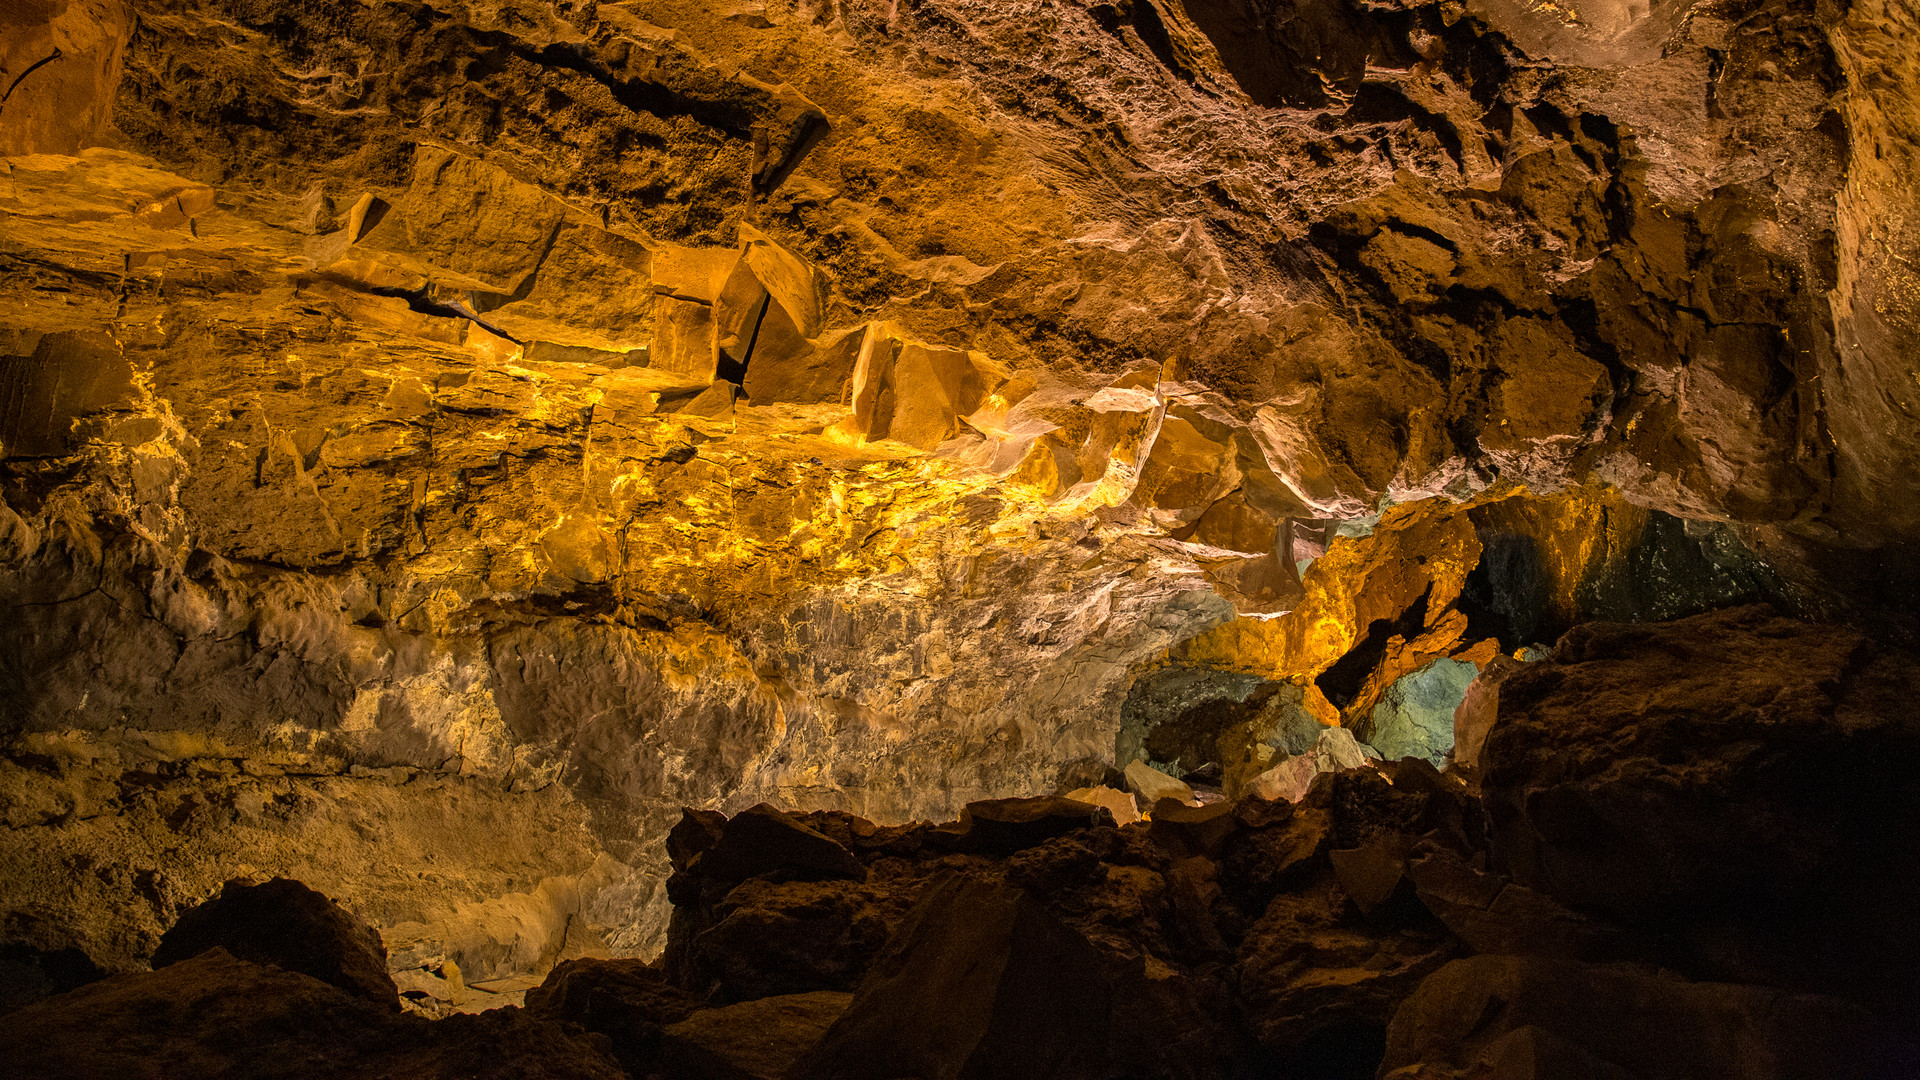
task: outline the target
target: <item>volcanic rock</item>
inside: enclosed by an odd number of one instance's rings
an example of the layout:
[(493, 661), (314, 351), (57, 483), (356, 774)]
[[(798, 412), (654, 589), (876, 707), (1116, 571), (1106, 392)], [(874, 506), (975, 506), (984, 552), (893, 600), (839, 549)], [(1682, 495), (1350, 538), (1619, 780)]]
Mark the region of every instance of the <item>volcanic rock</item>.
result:
[(1348, 911), (1341, 889), (1324, 880), (1275, 898), (1247, 932), (1236, 953), (1239, 996), (1255, 1037), (1275, 1052), (1298, 1053), (1327, 1033), (1358, 1040), (1360, 1031), (1379, 1031), (1421, 981), (1455, 956), (1455, 947), (1445, 934), (1410, 929), (1383, 933)]
[(841, 845), (769, 805), (761, 803), (729, 818), (716, 841), (699, 857), (698, 871), (711, 880), (738, 881), (776, 870), (790, 871), (808, 878), (843, 878), (859, 881), (867, 876), (866, 868)]
[(1902, 763), (1920, 749), (1920, 722), (1910, 705), (1920, 693), (1920, 662), (1841, 629), (1808, 625), (1756, 606), (1647, 626), (1591, 624), (1570, 631), (1548, 659), (1510, 674), (1500, 686), (1499, 717), (1486, 742), (1484, 787), (1497, 859), (1517, 881), (1573, 907), (1679, 934), (1699, 971), (1727, 978), (1772, 981), (1881, 1001), (1916, 1001), (1915, 968), (1902, 957), (1920, 956), (1920, 934), (1903, 914), (1920, 900), (1915, 865), (1895, 854), (1919, 842), (1920, 784)]
[(1129, 788), (1144, 804), (1151, 807), (1163, 799), (1171, 799), (1184, 804), (1190, 804), (1194, 802), (1192, 789), (1185, 783), (1140, 761), (1129, 762), (1124, 771)]
[(619, 1080), (627, 1075), (597, 1042), (576, 1030), (540, 1022), (513, 1008), (431, 1021), (394, 1012), (306, 975), (241, 961), (218, 946), (156, 971), (115, 976), (14, 1012), (0, 1031), (0, 1050), (12, 1070), (51, 1080), (78, 1080), (110, 1076), (239, 1078), (300, 1076), (354, 1078), (388, 1074), (442, 1079), (544, 1076), (582, 1080)]
[(867, 975), (846, 1012), (788, 1074), (794, 1080), (884, 1080), (902, 1075), (933, 1078), (1047, 1076), (1069, 1078), (1098, 1076), (1106, 1050), (1111, 989), (1101, 958), (1084, 939), (1061, 924), (1022, 891), (989, 883), (954, 879), (943, 884), (923, 899)]
[(525, 994), (525, 1010), (533, 1016), (554, 1023), (573, 1023), (609, 1039), (613, 1056), (629, 1071), (640, 1073), (658, 1064), (661, 1031), (707, 1007), (705, 1002), (667, 983), (661, 968), (636, 960), (573, 959), (559, 963), (540, 985)]
[(1103, 807), (1111, 813), (1116, 824), (1124, 826), (1141, 819), (1136, 797), (1129, 792), (1104, 785), (1098, 786), (1077, 789), (1064, 793), (1067, 799)]
[(699, 1012), (665, 1029), (661, 1039), (661, 1068), (665, 1075), (686, 1080), (783, 1080), (798, 1057), (816, 1044), (835, 1021), (846, 1011), (853, 996), (845, 992), (818, 991), (810, 993), (768, 997)]
[(1040, 844), (1055, 837), (1081, 829), (1115, 825), (1114, 816), (1103, 807), (1066, 797), (1041, 796), (1029, 798), (990, 800), (971, 803), (963, 808), (960, 824), (965, 831), (967, 844), (973, 850), (1002, 855)]
[(1532, 1041), (1533, 1071), (1489, 1074), (1535, 1077), (1579, 1075), (1552, 1071), (1555, 1059), (1573, 1062), (1601, 1077), (1627, 1075), (1649, 1080), (1770, 1080), (1822, 1076), (1885, 1077), (1908, 1074), (1917, 1060), (1913, 1047), (1889, 1038), (1864, 1010), (1840, 1000), (1751, 986), (1689, 982), (1667, 975), (1533, 958), (1486, 956), (1454, 961), (1426, 979), (1392, 1018), (1382, 1077), (1475, 1075), (1475, 1069), (1498, 1068), (1503, 1060), (1524, 1062), (1523, 1042)]
[(216, 897), (183, 912), (175, 925), (162, 937), (151, 961), (156, 971), (217, 947), (242, 960), (308, 975), (383, 1006), (399, 1008), (398, 991), (388, 972), (387, 951), (379, 934), (332, 901), (297, 881), (279, 878), (258, 884), (230, 880)]

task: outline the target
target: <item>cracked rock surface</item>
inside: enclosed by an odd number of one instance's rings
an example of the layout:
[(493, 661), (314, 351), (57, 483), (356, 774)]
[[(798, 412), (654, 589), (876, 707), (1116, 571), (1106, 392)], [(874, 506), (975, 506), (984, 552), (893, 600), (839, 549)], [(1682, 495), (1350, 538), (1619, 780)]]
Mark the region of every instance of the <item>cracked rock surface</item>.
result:
[(1920, 224), (1912, 219), (1920, 142), (1920, 14), (1909, 0), (1519, 4), (1501, 0), (1274, 5), (1248, 0), (780, 0), (731, 6), (700, 2), (49, 0), (0, 15), (0, 528), (0, 933), (40, 958), (76, 947), (108, 971), (139, 970), (177, 914), (236, 877), (293, 876), (346, 903), (383, 933), (397, 982), (446, 1011), (584, 953), (652, 956), (666, 944), (666, 841), (683, 808), (841, 810), (887, 824), (954, 818), (968, 801), (1090, 788), (1140, 757), (1236, 796), (1336, 727), (1442, 762), (1452, 733), (1407, 678), (1446, 682), (1586, 620), (1668, 618), (1748, 598), (1910, 639), (1920, 528)]

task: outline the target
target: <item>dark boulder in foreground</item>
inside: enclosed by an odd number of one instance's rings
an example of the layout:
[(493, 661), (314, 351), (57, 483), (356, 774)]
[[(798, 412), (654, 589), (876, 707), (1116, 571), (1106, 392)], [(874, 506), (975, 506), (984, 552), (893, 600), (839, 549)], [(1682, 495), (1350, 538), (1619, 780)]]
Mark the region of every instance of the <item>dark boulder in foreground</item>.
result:
[(0, 1058), (8, 1075), (48, 1080), (240, 1080), (402, 1077), (418, 1080), (619, 1080), (627, 1075), (599, 1043), (582, 1031), (540, 1021), (520, 1009), (504, 1009), (435, 1021), (397, 1013), (308, 976), (240, 960), (218, 947), (155, 971), (112, 977), (17, 1011), (0, 1028)]
[(1497, 1077), (1504, 1080), (1804, 1080), (1829, 1077), (1880, 1080), (1920, 1075), (1920, 1058), (1880, 1036), (1874, 1018), (1860, 1007), (1832, 998), (1743, 985), (1689, 982), (1669, 974), (1514, 956), (1483, 956), (1453, 962), (1428, 978), (1402, 1006), (1391, 1023), (1382, 1075), (1390, 1080), (1440, 1080), (1444, 1077)]
[(186, 911), (163, 937), (150, 963), (158, 970), (220, 947), (239, 959), (305, 974), (374, 1002), (399, 1009), (397, 988), (387, 971), (387, 953), (378, 932), (317, 891), (295, 880), (276, 878), (258, 885), (230, 880), (218, 896)]
[(1045, 1076), (1068, 1080), (1099, 1076), (1108, 1035), (1113, 990), (1099, 954), (1083, 937), (1066, 927), (1019, 888), (955, 878), (941, 883), (921, 902), (868, 973), (850, 1007), (790, 1074), (793, 1080), (892, 1080), (901, 1076), (948, 1080)]
[(1502, 683), (1497, 720), (1485, 743), (1484, 794), (1494, 833), (1493, 856), (1517, 881), (1574, 908), (1673, 939), (1671, 961), (1702, 977), (1770, 983), (1845, 995), (1901, 1013), (1920, 1006), (1920, 923), (1913, 916), (1920, 891), (1920, 730), (1920, 662), (1843, 629), (1788, 620), (1763, 607), (1745, 607), (1662, 624), (1587, 624), (1568, 632), (1548, 659), (1515, 672)]

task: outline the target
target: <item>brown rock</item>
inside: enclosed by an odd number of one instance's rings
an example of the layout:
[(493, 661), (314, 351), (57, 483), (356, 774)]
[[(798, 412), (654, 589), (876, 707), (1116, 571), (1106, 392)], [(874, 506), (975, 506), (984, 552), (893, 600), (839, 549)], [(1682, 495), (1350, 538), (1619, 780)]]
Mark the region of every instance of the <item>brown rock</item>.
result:
[(1222, 883), (1249, 911), (1263, 911), (1276, 894), (1303, 882), (1324, 865), (1323, 857), (1333, 834), (1333, 819), (1329, 810), (1303, 807), (1280, 824), (1263, 828), (1251, 828), (1232, 834), (1219, 857)]
[(1140, 814), (1136, 797), (1129, 792), (1102, 785), (1076, 789), (1065, 793), (1066, 798), (1106, 808), (1113, 816), (1116, 824), (1123, 826), (1139, 820)]
[(1920, 871), (1895, 854), (1919, 843), (1920, 785), (1901, 763), (1920, 750), (1920, 725), (1910, 705), (1920, 691), (1920, 663), (1837, 628), (1812, 626), (1751, 606), (1653, 626), (1589, 624), (1567, 634), (1550, 658), (1513, 673), (1501, 684), (1498, 722), (1486, 742), (1484, 788), (1498, 857), (1518, 881), (1573, 907), (1682, 935), (1698, 971), (1750, 979), (1765, 978), (1842, 994), (1920, 1000), (1913, 965), (1892, 959), (1920, 948), (1912, 920), (1894, 914), (1920, 902)]
[(683, 808), (681, 820), (669, 831), (666, 840), (667, 853), (674, 870), (686, 870), (694, 858), (713, 848), (722, 837), (728, 818), (718, 811), (689, 808)]
[(963, 807), (960, 821), (967, 834), (970, 849), (993, 854), (1005, 855), (1080, 829), (1115, 825), (1114, 816), (1103, 807), (1058, 796), (1035, 797), (979, 801)]
[(35, 346), (31, 356), (0, 357), (0, 454), (10, 457), (46, 457), (69, 453), (78, 447), (72, 428), (75, 419), (126, 403), (133, 390), (132, 371), (117, 342), (103, 333), (76, 331), (45, 335)]
[(399, 1009), (398, 992), (387, 970), (387, 952), (378, 933), (326, 897), (296, 881), (278, 878), (256, 885), (230, 880), (216, 897), (185, 911), (162, 939), (151, 960), (155, 970), (189, 959), (217, 946), (240, 959), (308, 975), (383, 1006)]
[(695, 872), (712, 880), (737, 881), (776, 870), (786, 870), (805, 877), (865, 880), (868, 871), (854, 856), (838, 843), (764, 802), (734, 815), (721, 830), (720, 836), (692, 866)]
[(774, 996), (701, 1011), (665, 1029), (661, 1039), (661, 1065), (667, 1075), (686, 1080), (783, 1080), (800, 1055), (815, 1045), (854, 999), (850, 992), (818, 991), (809, 993)]
[(1495, 659), (1480, 671), (1468, 686), (1465, 698), (1455, 710), (1452, 761), (1458, 767), (1470, 770), (1479, 769), (1482, 748), (1498, 716), (1500, 684), (1510, 675), (1524, 666), (1522, 661), (1503, 656)]
[(1099, 1075), (1108, 1035), (1109, 990), (1103, 962), (1086, 941), (1053, 918), (1021, 890), (984, 882), (949, 879), (921, 901), (862, 983), (850, 1007), (814, 1049), (802, 1056), (789, 1074), (790, 1080), (883, 1080), (903, 1076), (936, 1078), (1089, 1077)]
[(662, 969), (639, 960), (577, 959), (560, 962), (539, 986), (525, 993), (525, 1009), (534, 1016), (553, 1023), (571, 1022), (609, 1038), (614, 1057), (629, 1070), (640, 1073), (658, 1064), (661, 1031), (706, 1007), (705, 1002), (666, 982)]
[(240, 1078), (296, 1075), (337, 1079), (402, 1075), (446, 1080), (543, 1076), (573, 1080), (620, 1080), (627, 1075), (595, 1040), (511, 1008), (432, 1021), (398, 1014), (302, 974), (244, 962), (216, 948), (156, 971), (114, 977), (14, 1012), (0, 1028), (0, 1052), (12, 1070), (49, 1080), (93, 1080), (100, 1077), (177, 1077)]
[(700, 996), (726, 1002), (813, 991), (852, 989), (887, 940), (895, 917), (877, 891), (843, 880), (777, 882), (758, 877), (734, 887), (709, 907), (692, 913), (676, 907), (675, 926), (690, 932), (684, 950), (670, 944), (667, 957), (675, 982)]
[(1436, 851), (1415, 857), (1406, 869), (1420, 901), (1475, 953), (1530, 955), (1561, 959), (1597, 961), (1624, 957), (1629, 950), (1620, 930), (1573, 912), (1534, 890), (1469, 866), (1450, 851)]
[[(1912, 1048), (1887, 1035), (1867, 1012), (1839, 1000), (1742, 985), (1687, 982), (1673, 977), (1535, 958), (1483, 956), (1452, 962), (1422, 983), (1391, 1021), (1382, 1077), (1415, 1065), (1459, 1069), (1490, 1066), (1511, 1055), (1525, 1061), (1512, 1033), (1531, 1028), (1546, 1034), (1529, 1038), (1534, 1053), (1575, 1060), (1592, 1070), (1599, 1061), (1643, 1080), (1768, 1080), (1822, 1076), (1881, 1077), (1909, 1074), (1917, 1059)], [(1597, 1076), (1620, 1075), (1601, 1067)], [(1515, 1076), (1547, 1076), (1535, 1070)]]
[(1195, 807), (1173, 799), (1162, 799), (1153, 809), (1150, 831), (1154, 838), (1170, 849), (1212, 857), (1218, 856), (1230, 835), (1239, 827), (1235, 803), (1214, 803)]
[(1419, 982), (1453, 957), (1454, 947), (1444, 934), (1403, 930), (1386, 933), (1347, 913), (1343, 895), (1327, 882), (1276, 897), (1240, 943), (1237, 958), (1239, 995), (1256, 1039), (1278, 1052), (1298, 1052), (1327, 1032), (1378, 1031)]
[(1386, 842), (1350, 849), (1335, 849), (1328, 852), (1329, 860), (1342, 888), (1363, 914), (1371, 915), (1395, 896), (1406, 879), (1407, 867), (1404, 845)]

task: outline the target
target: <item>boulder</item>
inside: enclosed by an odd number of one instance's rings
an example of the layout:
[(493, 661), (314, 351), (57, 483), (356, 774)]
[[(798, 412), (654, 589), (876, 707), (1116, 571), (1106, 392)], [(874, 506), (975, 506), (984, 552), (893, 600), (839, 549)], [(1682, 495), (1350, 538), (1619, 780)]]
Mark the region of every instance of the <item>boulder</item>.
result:
[(533, 1016), (556, 1023), (573, 1023), (609, 1038), (614, 1056), (625, 1067), (636, 1072), (657, 1062), (661, 1032), (705, 1007), (705, 1002), (666, 982), (662, 970), (641, 960), (581, 958), (560, 962), (542, 984), (525, 995), (525, 1008)]
[(1066, 797), (1042, 796), (979, 801), (967, 804), (962, 811), (960, 822), (967, 831), (970, 849), (988, 853), (1006, 854), (1027, 848), (1076, 830), (1103, 825), (1111, 827), (1115, 824), (1114, 815), (1103, 807)]
[(721, 838), (728, 819), (721, 812), (683, 807), (682, 818), (669, 831), (666, 841), (666, 848), (670, 863), (677, 870), (685, 870), (695, 858), (713, 847)]
[(1366, 766), (1381, 755), (1357, 741), (1350, 729), (1329, 727), (1321, 729), (1312, 747), (1303, 753), (1283, 758), (1255, 778), (1248, 786), (1248, 790), (1264, 799), (1297, 802), (1304, 798), (1319, 775)]
[(1253, 779), (1248, 786), (1248, 790), (1262, 799), (1297, 802), (1304, 798), (1315, 778), (1321, 774), (1318, 755), (1310, 748), (1304, 753), (1285, 757)]
[(1372, 709), (1367, 740), (1385, 759), (1395, 761), (1410, 757), (1422, 758), (1437, 766), (1443, 764), (1454, 744), (1455, 714), (1478, 670), (1473, 663), (1442, 657), (1392, 682)]
[[(1891, 1036), (1864, 1010), (1837, 999), (1734, 984), (1688, 982), (1672, 976), (1538, 958), (1483, 956), (1451, 962), (1423, 981), (1391, 1020), (1382, 1077), (1479, 1075), (1524, 1077), (1579, 1076), (1578, 1071), (1556, 1072), (1541, 1068), (1558, 1058), (1599, 1077), (1630, 1075), (1638, 1080), (1799, 1080), (1804, 1077), (1909, 1077), (1920, 1064), (1911, 1045)], [(1532, 1071), (1491, 1071), (1502, 1060), (1531, 1066)]]
[(699, 874), (710, 879), (738, 881), (775, 870), (783, 870), (805, 878), (865, 880), (868, 871), (844, 846), (764, 802), (739, 813), (727, 821), (716, 841), (691, 865)]
[(1418, 855), (1406, 867), (1418, 899), (1475, 953), (1520, 954), (1580, 960), (1604, 960), (1624, 957), (1630, 950), (1623, 931), (1570, 910), (1537, 891), (1474, 868), (1448, 850), (1431, 850)]
[(1484, 744), (1498, 715), (1500, 687), (1507, 677), (1523, 667), (1523, 661), (1509, 657), (1498, 657), (1493, 660), (1472, 679), (1453, 714), (1453, 738), (1452, 761), (1455, 766), (1469, 770), (1478, 769)]
[(1244, 829), (1230, 835), (1220, 854), (1221, 881), (1224, 887), (1252, 917), (1263, 911), (1276, 894), (1287, 888), (1297, 887), (1325, 866), (1324, 855), (1332, 839), (1333, 819), (1328, 810), (1302, 804), (1303, 808), (1272, 825)]
[(946, 1080), (1048, 1076), (1066, 1079), (1099, 1076), (1109, 1032), (1110, 982), (1101, 957), (1085, 939), (1059, 922), (1023, 891), (990, 881), (947, 878), (919, 903), (862, 982), (848, 1010), (788, 1074), (791, 1080), (893, 1080), (900, 1077)]
[(36, 1001), (86, 985), (103, 977), (105, 973), (85, 952), (74, 946), (39, 948), (20, 941), (0, 946), (0, 1016)]
[(1394, 898), (1407, 878), (1406, 845), (1389, 842), (1379, 842), (1355, 848), (1330, 850), (1328, 856), (1340, 886), (1363, 914), (1372, 915)]
[(1549, 658), (1510, 674), (1499, 688), (1499, 718), (1485, 744), (1483, 785), (1497, 860), (1516, 880), (1573, 908), (1671, 935), (1682, 947), (1677, 962), (1696, 976), (1787, 985), (1871, 1001), (1894, 1011), (1920, 1006), (1920, 929), (1911, 914), (1920, 904), (1920, 780), (1911, 763), (1920, 753), (1920, 661), (1842, 629), (1799, 622), (1748, 606), (1663, 624), (1588, 624), (1569, 631)]
[(256, 885), (237, 880), (226, 883), (219, 896), (186, 911), (162, 938), (150, 962), (156, 971), (220, 946), (239, 959), (308, 975), (388, 1008), (399, 1009), (398, 991), (387, 970), (387, 953), (379, 934), (325, 896), (292, 879), (278, 878)]
[(488, 1080), (538, 1076), (555, 1080), (623, 1080), (628, 1075), (593, 1037), (510, 1008), (434, 1021), (398, 1013), (306, 975), (240, 960), (219, 946), (158, 970), (111, 977), (14, 1012), (0, 1028), (0, 1058), (9, 1074), (51, 1080), (95, 1080), (102, 1077), (193, 1077), (211, 1080), (295, 1076), (325, 1080), (387, 1076), (445, 1080)]
[(1228, 803), (1211, 803), (1196, 807), (1168, 799), (1164, 799), (1153, 808), (1150, 830), (1153, 837), (1171, 851), (1216, 857), (1227, 838), (1239, 825), (1235, 815), (1235, 805)]
[(807, 993), (769, 997), (701, 1011), (665, 1029), (661, 1039), (661, 1063), (664, 1073), (679, 1080), (782, 1080), (799, 1055), (814, 1046), (833, 1023), (845, 1012), (853, 996), (846, 992), (818, 991)]
[[(702, 926), (690, 935), (683, 950), (670, 945), (667, 957), (674, 982), (699, 995), (722, 1003), (821, 990), (851, 991), (887, 940), (893, 925), (877, 891), (844, 879), (817, 881), (776, 881), (760, 877), (738, 885), (701, 912)], [(676, 926), (681, 925), (682, 909), (675, 909)]]
[(1401, 929), (1387, 933), (1351, 913), (1340, 891), (1329, 881), (1277, 896), (1239, 944), (1236, 967), (1240, 999), (1255, 1037), (1273, 1052), (1295, 1055), (1328, 1033), (1380, 1031), (1402, 1001), (1428, 976), (1456, 955), (1445, 933)]
[(1164, 799), (1172, 799), (1185, 804), (1195, 803), (1191, 787), (1182, 781), (1153, 768), (1142, 761), (1133, 761), (1125, 767), (1124, 773), (1129, 789), (1140, 798), (1144, 805), (1152, 806)]
[(1066, 793), (1065, 798), (1104, 807), (1113, 815), (1115, 823), (1122, 826), (1141, 820), (1137, 802), (1132, 793), (1103, 785), (1072, 790)]

